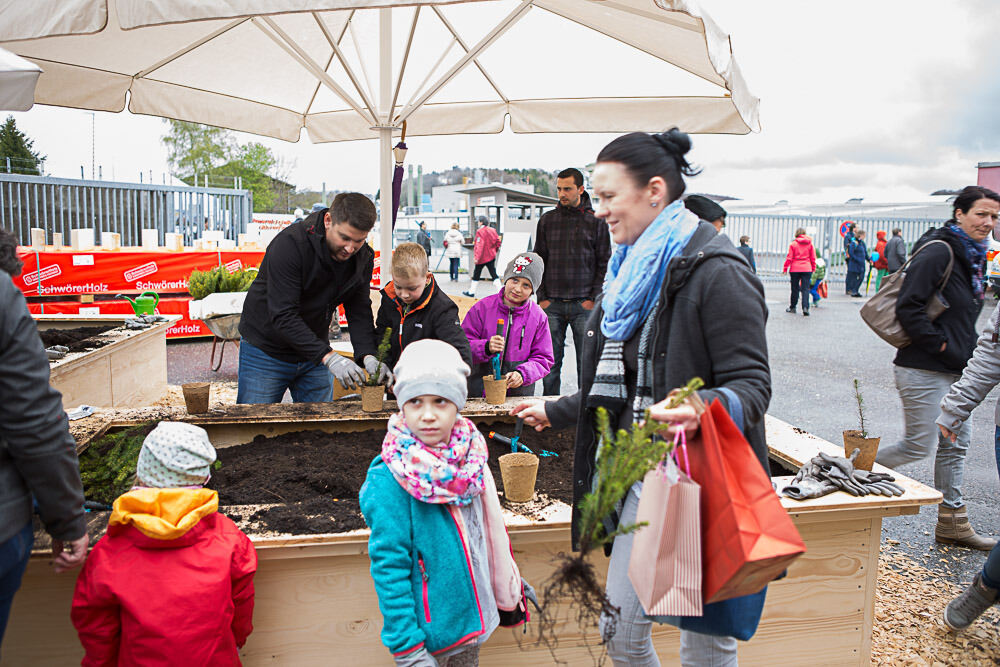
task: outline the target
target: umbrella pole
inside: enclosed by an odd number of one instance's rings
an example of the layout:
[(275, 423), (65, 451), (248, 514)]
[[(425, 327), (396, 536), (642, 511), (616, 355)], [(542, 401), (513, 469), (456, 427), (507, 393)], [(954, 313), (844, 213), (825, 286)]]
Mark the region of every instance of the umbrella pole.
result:
[(380, 61), (379, 76), (379, 88), (380, 124), (378, 128), (379, 140), (380, 224), (380, 287), (385, 287), (391, 279), (390, 271), (392, 250), (392, 185), (394, 162), (392, 147), (391, 105), (392, 101), (392, 9), (383, 7), (379, 12)]

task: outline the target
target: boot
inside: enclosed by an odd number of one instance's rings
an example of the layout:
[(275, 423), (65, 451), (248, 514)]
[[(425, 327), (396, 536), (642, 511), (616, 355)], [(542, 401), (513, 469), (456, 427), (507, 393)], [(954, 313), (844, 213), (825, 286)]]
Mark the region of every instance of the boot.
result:
[(791, 307), (787, 308), (785, 312), (790, 313), (796, 313), (797, 311), (795, 306), (789, 306)]
[(949, 508), (939, 504), (938, 520), (935, 532), (936, 542), (944, 544), (954, 544), (984, 551), (990, 551), (997, 543), (997, 539), (983, 537), (976, 534), (968, 520), (966, 507)]
[(998, 589), (988, 587), (982, 581), (982, 574), (977, 574), (972, 584), (962, 593), (948, 604), (943, 612), (943, 619), (946, 626), (955, 633), (969, 627), (983, 612), (998, 601)]

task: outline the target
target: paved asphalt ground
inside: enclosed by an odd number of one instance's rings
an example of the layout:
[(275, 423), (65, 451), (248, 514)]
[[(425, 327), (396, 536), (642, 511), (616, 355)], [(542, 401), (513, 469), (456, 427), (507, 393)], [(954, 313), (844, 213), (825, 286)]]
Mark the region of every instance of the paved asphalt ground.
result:
[[(836, 284), (829, 298), (807, 318), (783, 312), (788, 303), (788, 283), (766, 283), (767, 302), (771, 312), (767, 327), (773, 383), (773, 393), (769, 413), (834, 443), (842, 443), (841, 431), (858, 427), (851, 381), (860, 379), (871, 432), (882, 437), (882, 443), (893, 443), (902, 436), (902, 413), (892, 374), (893, 348), (876, 337), (861, 321), (858, 311), (864, 300), (845, 297)], [(973, 525), (980, 533), (1000, 535), (998, 473), (994, 455), (993, 410), (999, 396), (995, 389), (972, 415), (973, 435), (967, 461), (963, 490)], [(917, 515), (888, 518), (883, 523), (883, 547), (903, 551), (939, 575), (965, 586), (984, 563), (984, 553), (936, 545), (933, 537), (936, 507), (926, 507)], [(210, 342), (172, 342), (168, 347), (168, 381), (173, 384), (201, 380), (236, 380), (237, 354), (232, 345), (227, 343), (224, 362), (218, 374), (209, 371)], [(900, 472), (933, 486), (933, 459), (902, 466)], [(446, 274), (437, 274), (441, 285), (450, 294), (469, 288), (466, 275), (457, 283), (450, 283)], [(563, 376), (563, 394), (575, 391), (575, 371)], [(479, 282), (476, 295), (483, 297), (494, 291), (491, 283)], [(979, 321), (984, 326), (995, 304), (989, 298)], [(570, 336), (565, 367), (572, 369), (574, 362)]]

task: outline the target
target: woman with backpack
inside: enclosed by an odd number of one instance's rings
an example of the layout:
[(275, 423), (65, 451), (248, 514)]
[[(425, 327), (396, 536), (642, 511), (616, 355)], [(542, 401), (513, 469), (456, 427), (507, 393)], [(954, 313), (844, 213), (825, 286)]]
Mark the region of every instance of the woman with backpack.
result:
[[(961, 485), (971, 430), (969, 422), (949, 426), (955, 435), (954, 440), (941, 434), (935, 422), (942, 400), (959, 378), (973, 354), (977, 341), (976, 323), (984, 298), (987, 241), (1000, 215), (1000, 195), (984, 187), (966, 186), (953, 203), (953, 217), (942, 227), (929, 230), (916, 242), (896, 304), (896, 316), (911, 342), (898, 350), (894, 362), (895, 381), (903, 407), (904, 435), (900, 441), (881, 450), (876, 460), (883, 465), (893, 468), (926, 458), (936, 449), (933, 486), (943, 493), (935, 534), (936, 542), (984, 550), (991, 550), (998, 540), (977, 535), (969, 522), (961, 491)], [(925, 310), (933, 298), (949, 305), (937, 318), (931, 320)]]

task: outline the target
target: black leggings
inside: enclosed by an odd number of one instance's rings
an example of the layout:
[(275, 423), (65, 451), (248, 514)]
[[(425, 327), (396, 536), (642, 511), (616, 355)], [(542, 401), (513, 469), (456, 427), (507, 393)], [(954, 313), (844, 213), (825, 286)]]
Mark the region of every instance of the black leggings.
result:
[(803, 305), (803, 311), (809, 311), (809, 306), (810, 280), (811, 272), (790, 272), (791, 282), (790, 307), (795, 308), (798, 302), (800, 293), (801, 293)]
[(480, 280), (480, 276), (484, 268), (489, 272), (492, 280), (499, 279), (496, 270), (496, 258), (488, 262), (475, 265), (472, 281), (476, 281)]

